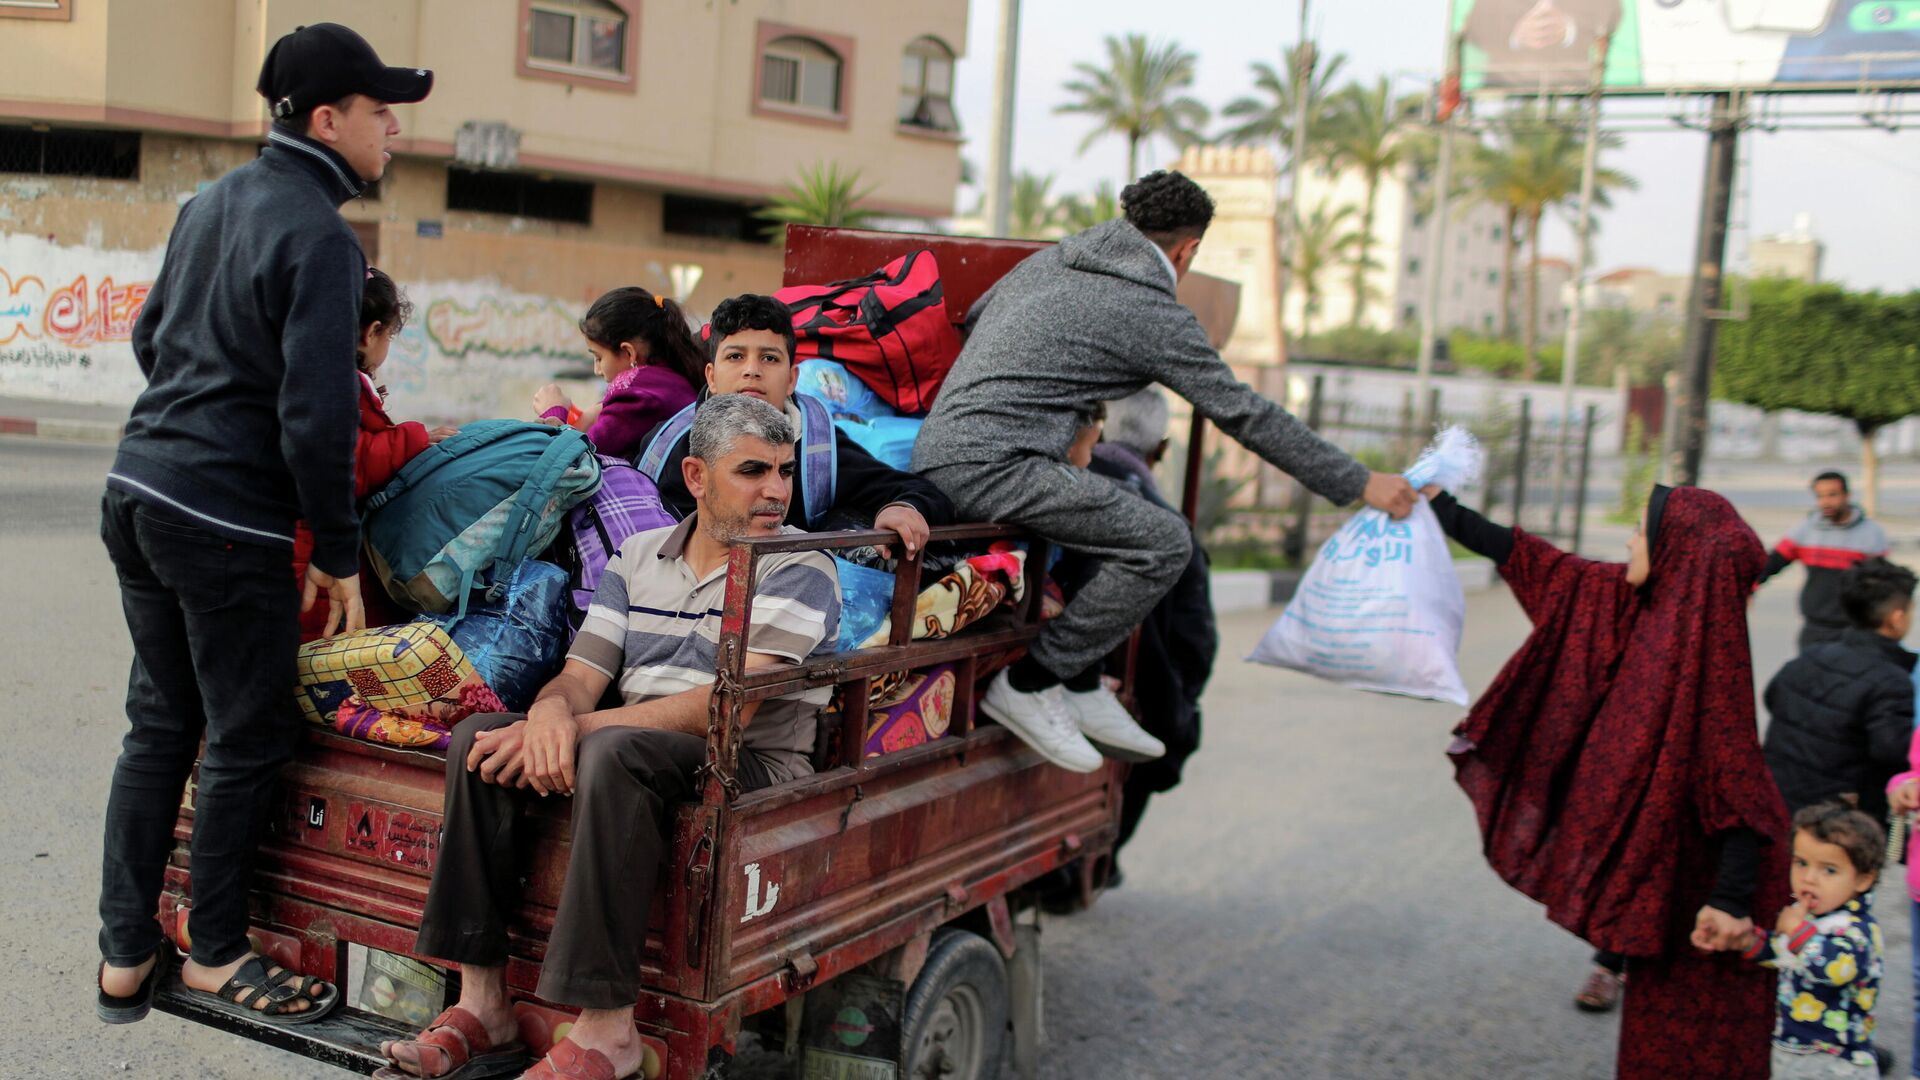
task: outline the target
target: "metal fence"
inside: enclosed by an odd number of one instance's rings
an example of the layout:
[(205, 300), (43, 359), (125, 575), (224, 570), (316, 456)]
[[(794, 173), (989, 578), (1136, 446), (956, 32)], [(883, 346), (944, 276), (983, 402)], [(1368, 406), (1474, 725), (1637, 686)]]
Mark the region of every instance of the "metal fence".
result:
[[(1589, 405), (1576, 425), (1540, 422), (1527, 399), (1478, 411), (1450, 410), (1437, 389), (1422, 411), (1409, 391), (1399, 408), (1360, 405), (1328, 394), (1323, 376), (1316, 374), (1300, 416), (1323, 436), (1377, 471), (1399, 471), (1411, 464), (1436, 430), (1457, 423), (1475, 434), (1486, 456), (1481, 479), (1455, 495), (1499, 523), (1520, 523), (1531, 532), (1577, 548), (1584, 536), (1597, 409)], [(1203, 538), (1219, 562), (1301, 564), (1354, 513), (1313, 495), (1298, 481), (1240, 448), (1211, 440), (1199, 498), (1199, 522)], [(1566, 480), (1556, 483), (1556, 465), (1564, 458)]]

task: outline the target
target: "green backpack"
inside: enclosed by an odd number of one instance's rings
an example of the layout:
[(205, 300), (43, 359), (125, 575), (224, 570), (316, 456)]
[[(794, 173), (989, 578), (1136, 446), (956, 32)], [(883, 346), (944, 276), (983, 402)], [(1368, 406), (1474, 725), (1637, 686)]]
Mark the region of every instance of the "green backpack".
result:
[(468, 598), (474, 590), (501, 591), (519, 563), (545, 549), (566, 524), (568, 511), (594, 493), (601, 483), (601, 466), (586, 435), (570, 427), (511, 420), (485, 420), (463, 426), (458, 434), (425, 449), (367, 502), (363, 529), (371, 564), (389, 595), (401, 606), (417, 612), (465, 614)]

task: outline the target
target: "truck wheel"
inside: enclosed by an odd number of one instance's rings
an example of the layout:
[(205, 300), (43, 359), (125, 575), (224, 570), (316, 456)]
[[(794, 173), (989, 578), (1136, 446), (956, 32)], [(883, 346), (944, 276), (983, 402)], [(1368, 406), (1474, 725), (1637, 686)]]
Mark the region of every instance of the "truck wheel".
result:
[(999, 951), (983, 938), (966, 931), (947, 929), (936, 932), (925, 965), (907, 995), (902, 1023), (908, 1077), (912, 1080), (995, 1080), (1001, 1075), (1009, 1018), (1009, 996), (1006, 969)]

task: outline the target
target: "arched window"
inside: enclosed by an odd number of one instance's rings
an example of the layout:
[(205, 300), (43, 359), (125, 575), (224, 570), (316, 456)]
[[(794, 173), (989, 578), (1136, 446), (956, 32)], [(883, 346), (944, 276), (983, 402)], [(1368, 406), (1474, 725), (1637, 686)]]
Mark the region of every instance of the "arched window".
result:
[(933, 37), (921, 37), (908, 44), (903, 54), (898, 120), (900, 124), (944, 132), (957, 131), (958, 126), (952, 103), (954, 68), (954, 53), (945, 44)]
[(769, 41), (761, 57), (760, 101), (765, 104), (816, 111), (836, 115), (841, 112), (843, 58), (833, 50), (815, 39), (796, 36), (782, 36)]

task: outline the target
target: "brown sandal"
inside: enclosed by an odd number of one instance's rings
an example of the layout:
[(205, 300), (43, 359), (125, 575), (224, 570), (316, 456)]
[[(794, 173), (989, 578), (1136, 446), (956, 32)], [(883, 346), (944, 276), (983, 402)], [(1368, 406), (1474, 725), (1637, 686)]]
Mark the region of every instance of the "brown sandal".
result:
[(381, 1052), (391, 1064), (373, 1073), (374, 1080), (471, 1080), (518, 1075), (527, 1066), (528, 1056), (524, 1044), (517, 1040), (495, 1047), (483, 1023), (469, 1011), (454, 1005), (446, 1009), (409, 1042), (421, 1049), (420, 1065), (424, 1070), (432, 1059), (439, 1067), (436, 1071), (411, 1072), (394, 1057), (390, 1049), (400, 1042), (390, 1042), (381, 1045)]
[(1617, 1005), (1626, 976), (1596, 966), (1573, 1000), (1580, 1011), (1599, 1013), (1612, 1011)]

